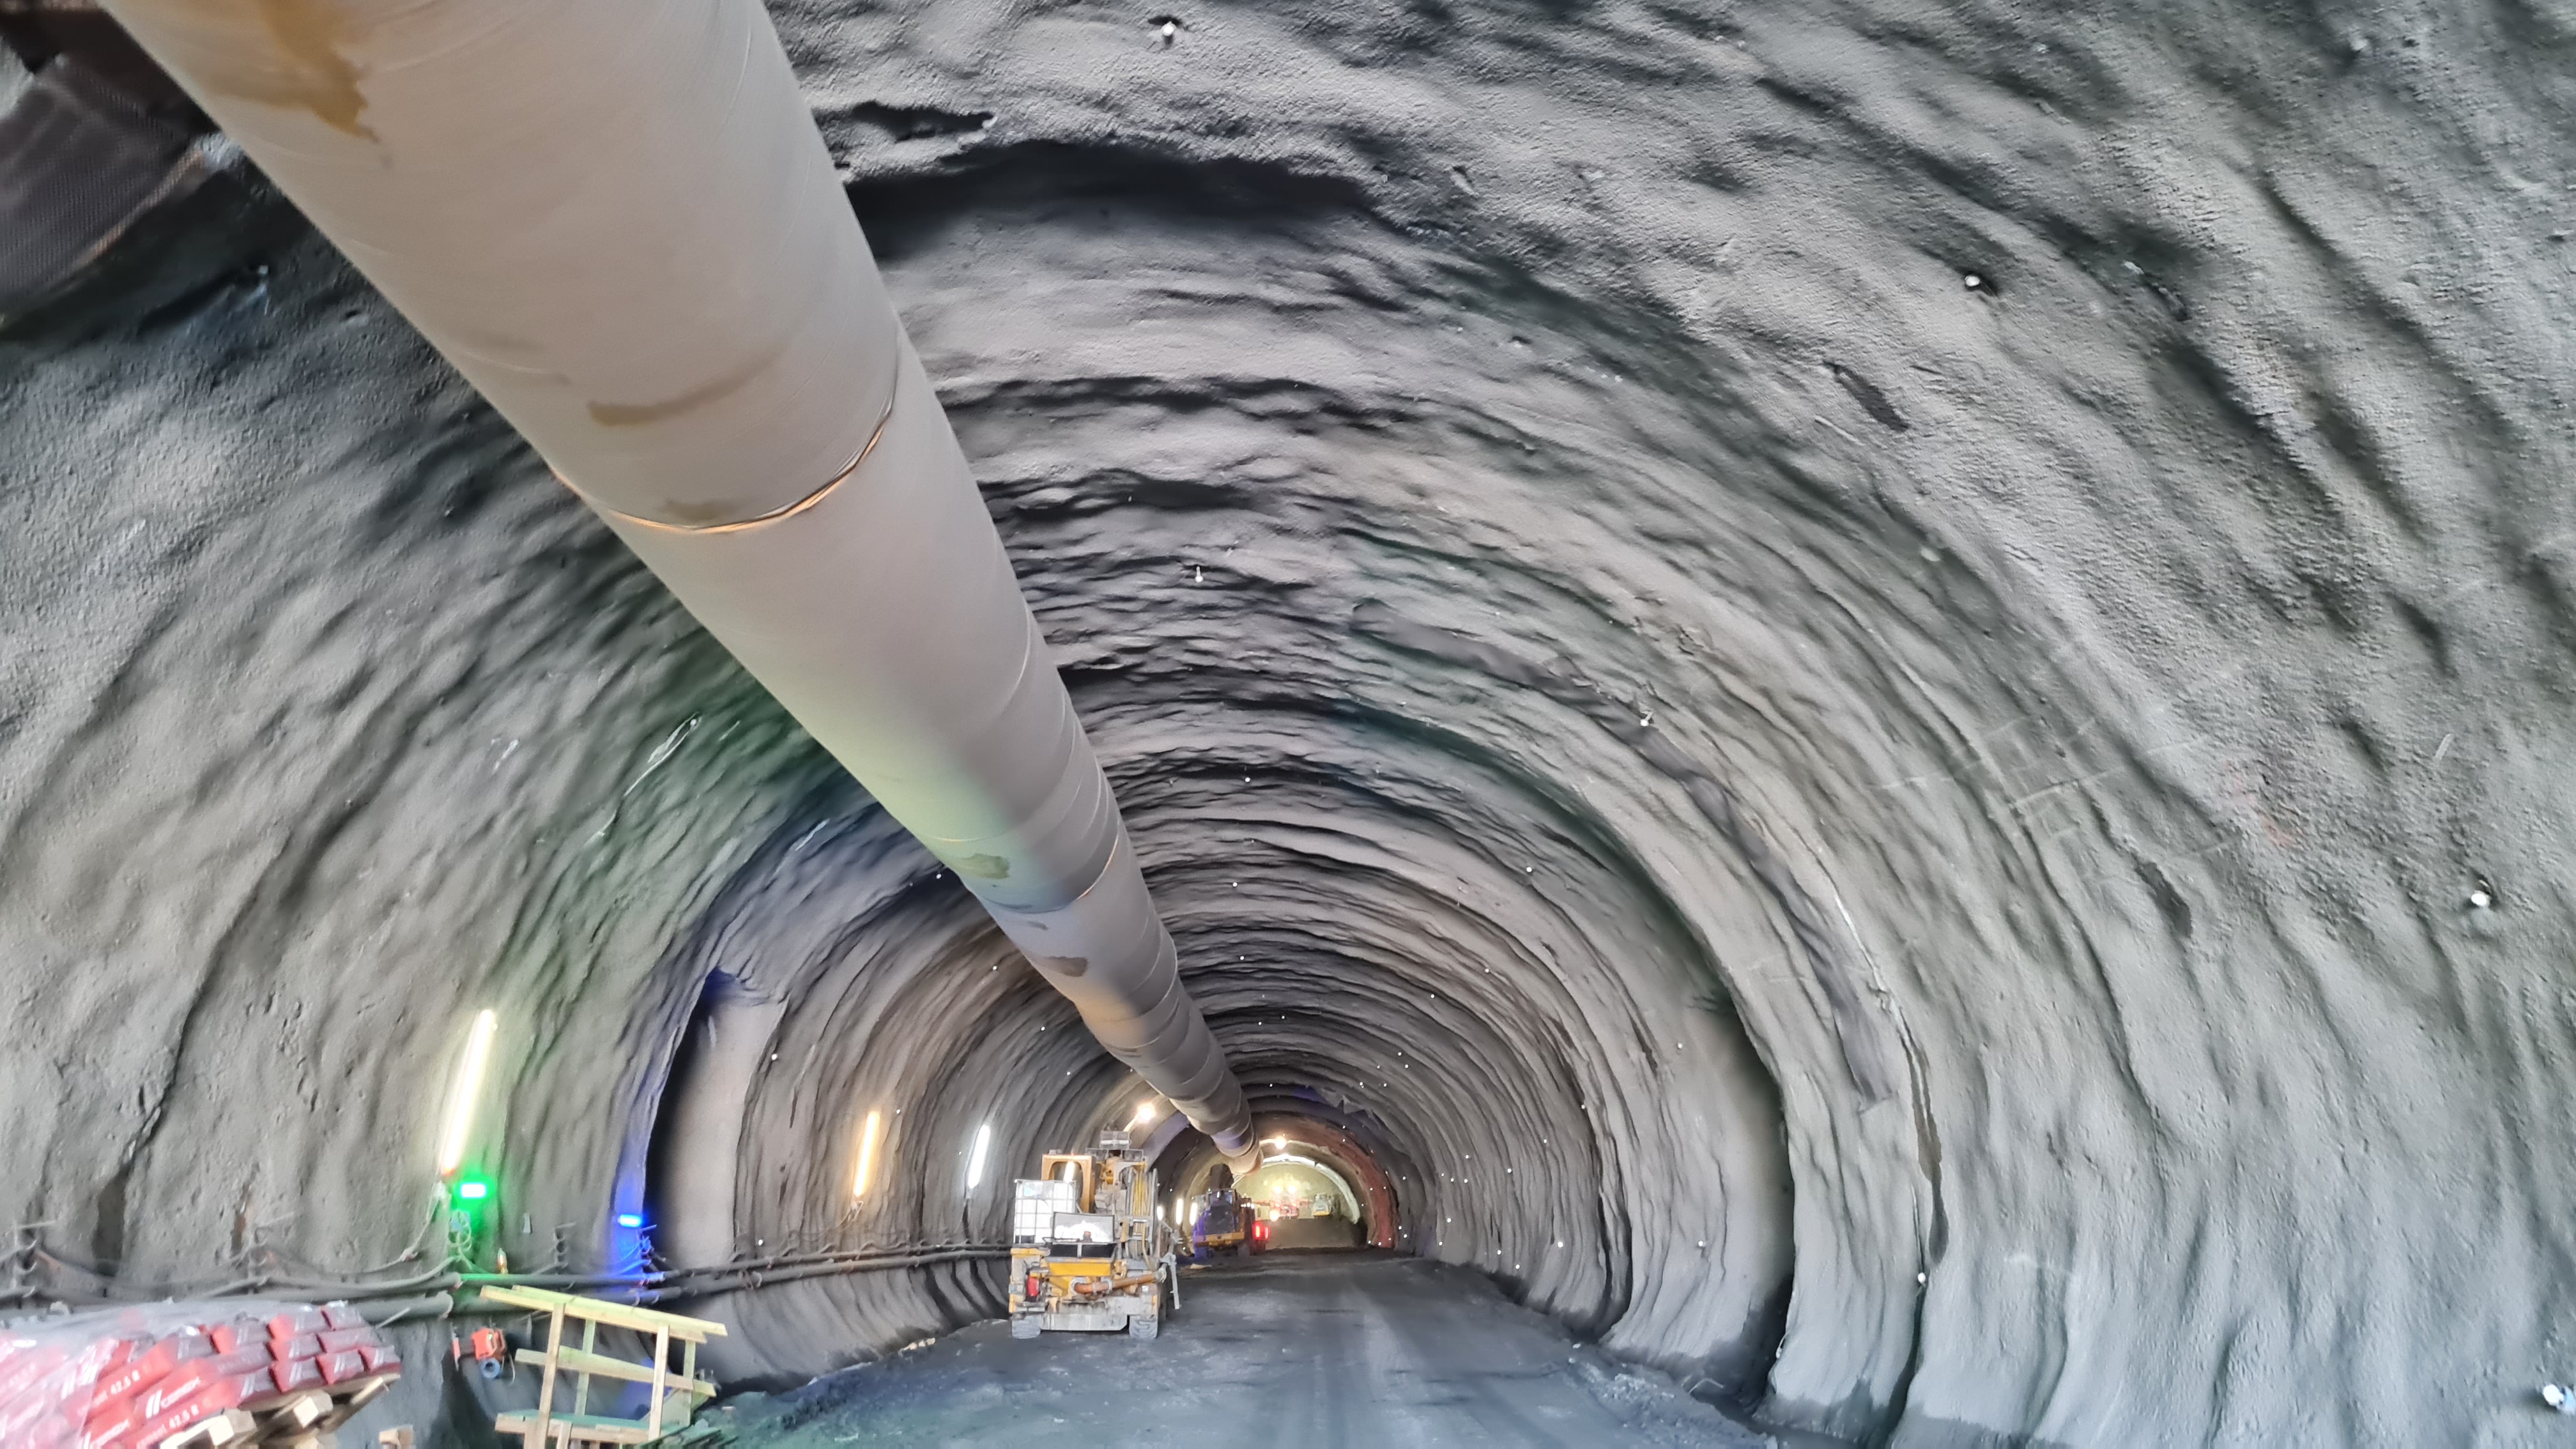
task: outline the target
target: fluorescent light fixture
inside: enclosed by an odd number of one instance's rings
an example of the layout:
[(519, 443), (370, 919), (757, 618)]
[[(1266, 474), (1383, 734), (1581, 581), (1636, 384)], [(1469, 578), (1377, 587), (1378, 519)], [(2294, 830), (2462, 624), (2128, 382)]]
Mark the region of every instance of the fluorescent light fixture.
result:
[(864, 1199), (867, 1193), (872, 1173), (874, 1155), (882, 1127), (881, 1112), (872, 1110), (865, 1116), (853, 1188), (854, 1199)]
[(627, 1213), (616, 1215), (615, 1222), (617, 1226), (627, 1229), (641, 1229), (645, 1223), (641, 1214)]
[(967, 1190), (971, 1192), (980, 1184), (988, 1151), (991, 1131), (989, 1123), (980, 1124), (973, 1139), (966, 1181)]
[(442, 1177), (454, 1172), (461, 1163), (468, 1143), (474, 1109), (497, 1026), (496, 1012), (487, 1008), (477, 1014), (452, 1092), (436, 1169)]

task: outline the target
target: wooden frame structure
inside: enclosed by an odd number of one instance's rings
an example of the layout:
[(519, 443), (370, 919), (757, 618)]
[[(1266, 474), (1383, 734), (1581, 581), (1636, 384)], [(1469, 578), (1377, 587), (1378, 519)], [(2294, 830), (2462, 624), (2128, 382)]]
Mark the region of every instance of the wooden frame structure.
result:
[[(514, 1412), (498, 1415), (494, 1425), (501, 1433), (521, 1435), (524, 1449), (547, 1449), (548, 1443), (647, 1445), (691, 1424), (699, 1401), (715, 1396), (715, 1384), (696, 1375), (697, 1350), (708, 1338), (726, 1336), (724, 1325), (632, 1305), (530, 1288), (493, 1285), (481, 1289), (484, 1301), (531, 1310), (551, 1316), (545, 1350), (519, 1349), (517, 1360), (543, 1369), (538, 1405), (533, 1413)], [(637, 1420), (590, 1415), (588, 1401), (593, 1376), (650, 1385), (647, 1417)], [(596, 1330), (603, 1323), (652, 1337), (653, 1355), (650, 1365), (639, 1365), (596, 1352)], [(555, 1408), (559, 1378), (567, 1373), (576, 1378), (570, 1412)], [(579, 1348), (564, 1345), (564, 1326), (568, 1317), (583, 1324)], [(682, 1366), (675, 1377), (669, 1367), (669, 1348), (675, 1338), (684, 1345)]]

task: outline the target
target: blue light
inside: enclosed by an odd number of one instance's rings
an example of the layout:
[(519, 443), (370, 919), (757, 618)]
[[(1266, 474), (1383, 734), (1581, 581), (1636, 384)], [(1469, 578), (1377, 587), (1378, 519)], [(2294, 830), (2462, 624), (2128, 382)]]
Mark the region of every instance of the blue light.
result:
[(640, 1229), (644, 1224), (644, 1218), (638, 1214), (629, 1213), (617, 1215), (615, 1219), (617, 1226), (628, 1229)]

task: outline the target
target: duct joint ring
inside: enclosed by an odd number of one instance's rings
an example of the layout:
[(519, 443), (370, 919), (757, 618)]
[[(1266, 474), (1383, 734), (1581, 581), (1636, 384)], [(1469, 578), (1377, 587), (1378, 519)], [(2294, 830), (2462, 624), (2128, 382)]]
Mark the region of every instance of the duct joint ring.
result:
[(893, 415), (901, 376), (899, 368), (889, 384), (887, 401), (866, 441), (851, 462), (808, 494), (780, 508), (742, 520), (709, 524), (682, 524), (635, 515), (607, 505), (578, 487), (558, 469), (548, 468), (557, 481), (594, 511), (645, 529), (671, 534), (690, 535), (724, 534), (749, 530), (786, 519), (813, 508), (860, 470), (884, 436)]

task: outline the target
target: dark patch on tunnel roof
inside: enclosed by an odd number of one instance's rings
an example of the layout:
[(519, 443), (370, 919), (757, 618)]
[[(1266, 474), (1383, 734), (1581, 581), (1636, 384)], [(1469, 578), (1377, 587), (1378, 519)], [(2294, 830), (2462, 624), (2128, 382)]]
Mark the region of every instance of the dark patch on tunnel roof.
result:
[(1828, 362), (1827, 367), (1834, 378), (1859, 404), (1866, 413), (1877, 422), (1896, 431), (1906, 431), (1911, 425), (1895, 408), (1880, 388), (1858, 372), (1838, 362)]
[(1101, 212), (1165, 214), (1220, 229), (1272, 227), (1317, 218), (1377, 216), (1370, 190), (1348, 176), (1273, 160), (1247, 157), (1193, 158), (1145, 138), (1104, 139), (1025, 138), (971, 146), (938, 169), (853, 177), (845, 186), (880, 262), (893, 262), (934, 241), (968, 214), (1019, 214), (1041, 223), (1051, 215), (1086, 207)]

